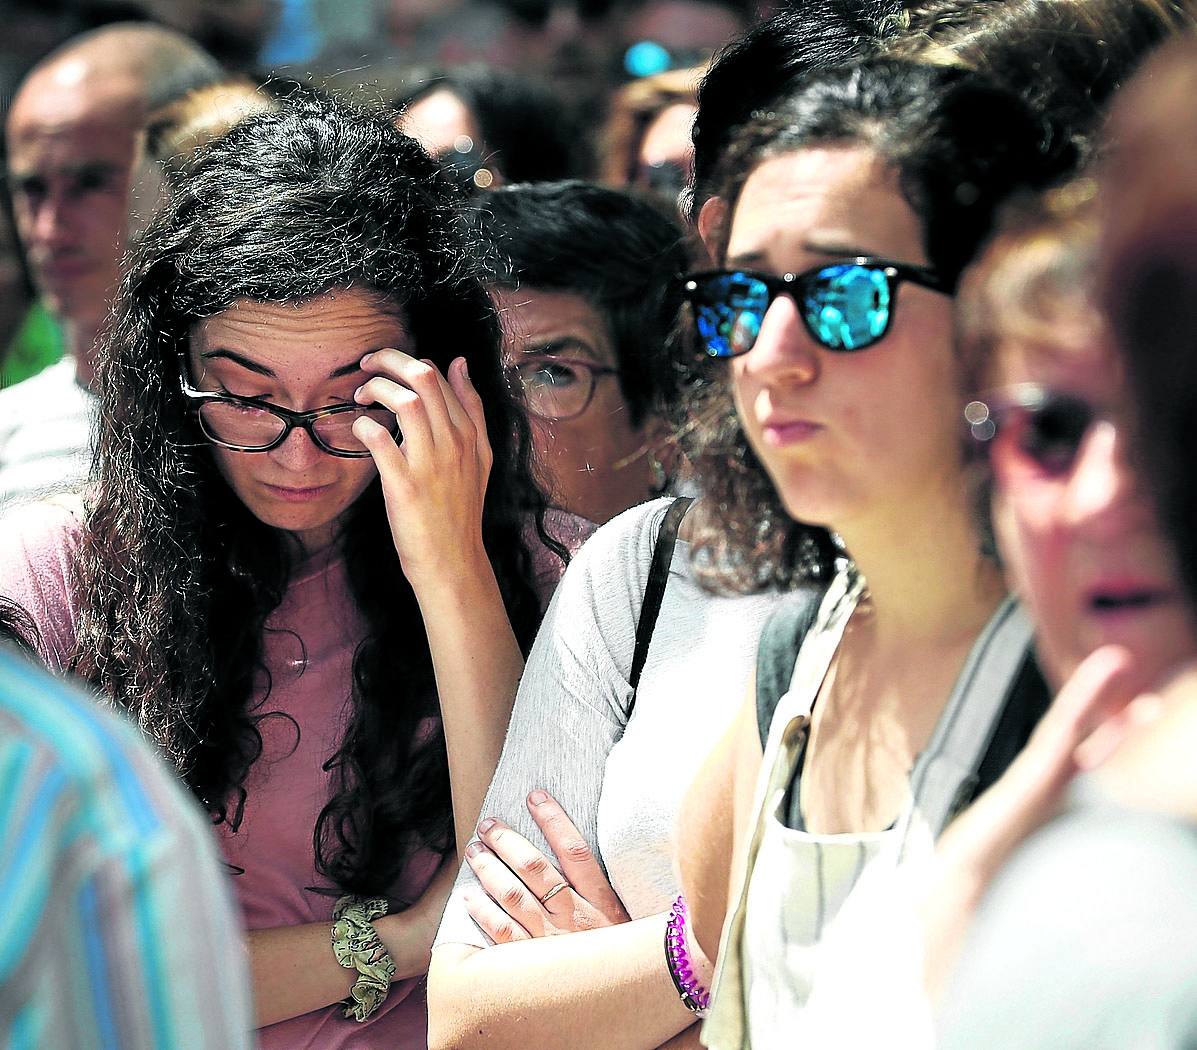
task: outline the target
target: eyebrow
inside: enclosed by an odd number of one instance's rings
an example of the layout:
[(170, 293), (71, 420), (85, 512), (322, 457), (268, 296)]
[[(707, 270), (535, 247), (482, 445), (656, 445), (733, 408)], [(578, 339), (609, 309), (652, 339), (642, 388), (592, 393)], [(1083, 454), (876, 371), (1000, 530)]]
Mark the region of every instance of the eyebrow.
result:
[[(211, 351), (200, 353), (201, 360), (227, 360), (249, 371), (267, 378), (277, 378), (277, 374), (270, 368), (262, 364), (229, 349), (222, 348)], [(360, 358), (335, 369), (328, 374), (327, 379), (338, 379), (354, 373), (360, 371)]]
[[(832, 258), (852, 258), (878, 256), (877, 252), (866, 249), (858, 245), (833, 242), (804, 241), (801, 246), (804, 251), (816, 255), (822, 255)], [(728, 268), (756, 268), (766, 261), (765, 253), (758, 251), (751, 251), (728, 259), (727, 264)]]
[(109, 178), (121, 175), (123, 169), (118, 165), (107, 162), (96, 161), (54, 166), (47, 168), (36, 167), (27, 169), (13, 168), (7, 181), (18, 184), (52, 175), (63, 176), (76, 178), (90, 176)]
[(582, 339), (571, 336), (565, 336), (529, 345), (521, 350), (519, 356), (554, 356), (572, 352), (579, 352), (584, 356), (598, 361), (600, 356), (596, 349)]

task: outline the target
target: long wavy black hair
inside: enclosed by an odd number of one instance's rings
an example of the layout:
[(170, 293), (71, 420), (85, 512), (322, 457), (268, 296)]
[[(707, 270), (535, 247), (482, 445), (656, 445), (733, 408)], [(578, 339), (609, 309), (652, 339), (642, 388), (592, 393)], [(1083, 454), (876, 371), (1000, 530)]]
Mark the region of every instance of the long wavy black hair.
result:
[[(180, 392), (178, 358), (192, 325), (240, 301), (302, 302), (340, 288), (365, 290), (402, 314), (419, 353), (442, 369), (461, 354), (483, 401), (494, 460), (484, 508), (483, 534), (516, 635), (526, 649), (540, 617), (524, 535), (531, 519), (543, 538), (543, 498), (530, 478), (528, 427), (515, 408), (499, 368), (497, 319), (474, 270), (457, 193), (414, 141), (396, 132), (388, 118), (309, 92), (298, 92), (276, 111), (251, 116), (198, 154), (130, 260), (99, 380), (102, 402), (93, 485), (78, 565), (81, 608), (74, 668), (124, 708), (166, 755), (217, 821), (239, 822), (247, 773), (263, 748), (258, 723), (269, 707), (253, 703), (255, 682), (263, 681), (263, 629), (288, 588), (295, 546), (285, 534), (258, 521), (224, 482)], [(419, 735), (421, 720), (438, 712), (429, 647), (414, 593), (401, 572), (377, 478), (348, 511), (339, 534), (351, 592), (366, 625), (345, 690), (351, 713), (340, 748), (328, 761), (336, 789), (314, 828), (317, 870), (333, 890), (381, 894), (394, 885), (408, 855), (422, 845), (445, 853), (454, 842), (444, 734)]]
[[(767, 158), (818, 145), (851, 144), (871, 148), (896, 171), (901, 191), (922, 224), (924, 248), (929, 262), (952, 287), (989, 235), (998, 207), (1016, 190), (1048, 186), (1075, 166), (1076, 149), (1053, 134), (1051, 122), (979, 75), (957, 69), (922, 66), (891, 59), (868, 59), (857, 64), (814, 73), (742, 131), (722, 162), (719, 195), (726, 203), (726, 220), (719, 234), (718, 259), (723, 262), (735, 208), (749, 175)], [(825, 529), (793, 522), (747, 438), (732, 403), (727, 362), (707, 361), (693, 381), (690, 404), (693, 423), (687, 442), (706, 496), (690, 514), (696, 566), (706, 586), (743, 591), (790, 586), (827, 576), (839, 551)]]

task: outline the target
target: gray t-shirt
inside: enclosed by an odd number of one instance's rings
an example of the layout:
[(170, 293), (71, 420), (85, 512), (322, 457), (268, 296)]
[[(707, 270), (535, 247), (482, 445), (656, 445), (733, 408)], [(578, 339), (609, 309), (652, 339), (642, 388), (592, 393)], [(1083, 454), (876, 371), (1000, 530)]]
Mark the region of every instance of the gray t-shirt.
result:
[(1106, 803), (1083, 805), (1065, 814), (1030, 839), (1003, 869), (981, 906), (942, 1004), (939, 1050), (1195, 1050), (1197, 1038), (1197, 827), (1159, 815), (1129, 811)]
[[(679, 540), (631, 719), (627, 715), (632, 690), (628, 682), (637, 625), (659, 524), (671, 500), (662, 499), (631, 509), (600, 528), (576, 555), (556, 592), (529, 657), (499, 764), (481, 813), (501, 819), (543, 849), (547, 846), (525, 807), (527, 792), (541, 786), (560, 801), (600, 860), (632, 919), (666, 911), (679, 889), (673, 869), (671, 839), (681, 804), (703, 761), (740, 707), (753, 665), (758, 635), (778, 596), (716, 597), (701, 590), (689, 571), (690, 546)], [(462, 866), (436, 941), (484, 946), (489, 943), (469, 916), (462, 899), (464, 888), (477, 882), (467, 864)]]

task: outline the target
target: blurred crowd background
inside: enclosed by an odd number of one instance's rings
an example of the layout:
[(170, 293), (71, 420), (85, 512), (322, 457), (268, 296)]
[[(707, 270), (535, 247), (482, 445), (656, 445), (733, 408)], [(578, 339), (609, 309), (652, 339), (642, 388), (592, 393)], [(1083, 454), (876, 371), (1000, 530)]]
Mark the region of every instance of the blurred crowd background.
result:
[[(297, 80), (409, 109), (411, 121), (421, 123), (425, 145), (447, 157), (464, 181), (486, 188), (498, 183), (579, 177), (655, 191), (676, 201), (689, 176), (688, 151), (696, 85), (714, 51), (783, 5), (751, 0), (3, 0), (0, 42), (0, 113), (6, 112), (21, 78), (40, 60), (73, 35), (114, 22), (149, 21), (177, 29), (204, 47), (231, 73), (245, 73), (259, 83), (272, 77)], [(60, 341), (48, 317), (30, 309), (35, 295), (12, 231), (11, 208), (5, 193), (0, 236), (0, 367), (23, 347)], [(42, 363), (57, 356), (52, 345), (36, 355)], [(0, 386), (11, 385), (25, 374), (3, 374)]]

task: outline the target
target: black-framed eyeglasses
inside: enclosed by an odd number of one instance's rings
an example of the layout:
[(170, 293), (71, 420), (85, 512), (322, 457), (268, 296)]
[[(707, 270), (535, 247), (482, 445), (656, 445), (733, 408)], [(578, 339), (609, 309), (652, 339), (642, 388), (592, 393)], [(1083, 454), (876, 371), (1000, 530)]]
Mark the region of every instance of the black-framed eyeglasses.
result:
[(586, 410), (593, 398), (598, 377), (618, 374), (618, 369), (576, 359), (540, 356), (531, 356), (506, 367), (505, 372), (517, 382), (529, 412), (545, 420), (558, 421), (576, 418)]
[(394, 437), (398, 432), (398, 424), (393, 413), (380, 406), (363, 406), (349, 401), (306, 412), (297, 412), (259, 399), (194, 389), (189, 379), (185, 355), (179, 354), (181, 391), (195, 413), (201, 430), (207, 440), (221, 447), (238, 452), (266, 452), (279, 447), (296, 427), (305, 430), (317, 448), (330, 455), (345, 458), (367, 458), (371, 453), (353, 434), (352, 425), (357, 418), (367, 417), (385, 427)]
[(866, 349), (884, 338), (892, 321), (898, 285), (905, 281), (945, 294), (953, 293), (950, 284), (930, 268), (871, 257), (862, 257), (779, 276), (746, 269), (727, 269), (689, 274), (683, 278), (683, 297), (691, 307), (700, 344), (708, 357), (729, 358), (749, 352), (754, 346), (769, 307), (778, 296), (787, 295), (794, 300), (807, 331), (818, 345), (832, 352), (852, 352)]
[(986, 448), (994, 471), (1005, 478), (1015, 472), (1057, 479), (1070, 471), (1091, 428), (1105, 413), (1082, 397), (1032, 383), (1022, 383), (997, 391), (967, 405), (964, 412), (972, 437)]

